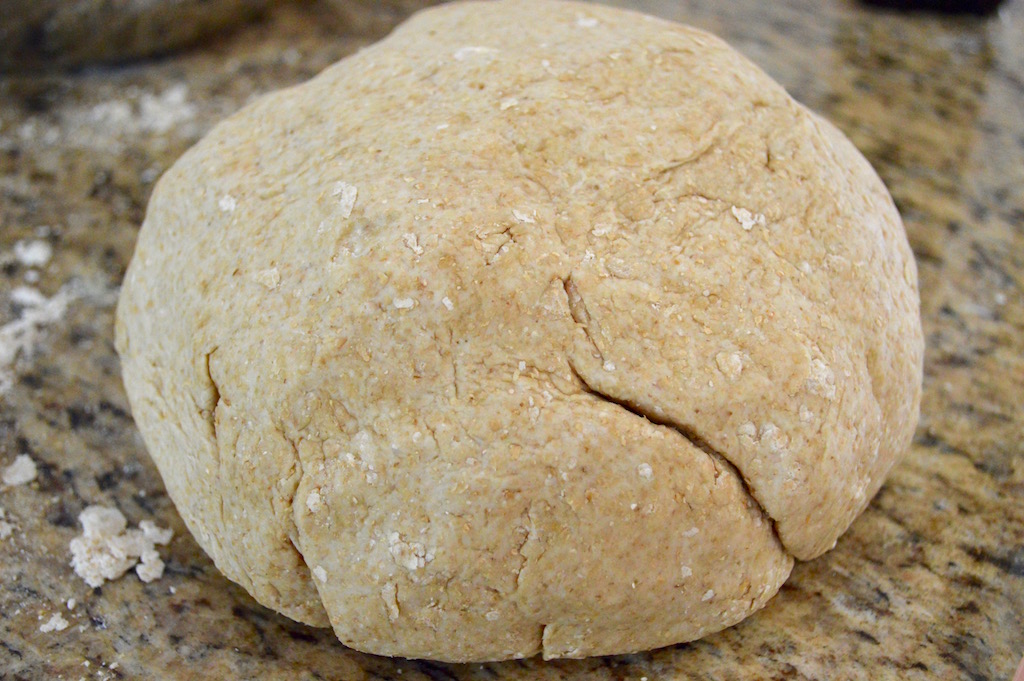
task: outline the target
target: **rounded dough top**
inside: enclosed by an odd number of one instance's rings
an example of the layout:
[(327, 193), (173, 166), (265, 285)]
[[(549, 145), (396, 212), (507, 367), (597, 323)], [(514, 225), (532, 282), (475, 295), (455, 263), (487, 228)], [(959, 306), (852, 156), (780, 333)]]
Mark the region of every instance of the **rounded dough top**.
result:
[(337, 64), (305, 84), (264, 97), (222, 123), (177, 162), (155, 189), (118, 305), (117, 341), (136, 422), (183, 518), (221, 570), (263, 603), (299, 620), (333, 627), (343, 643), (374, 653), (452, 660), (621, 653), (690, 640), (743, 619), (777, 592), (793, 563), (827, 551), (868, 503), (914, 432), (920, 397), (922, 346), (915, 267), (897, 211), (871, 166), (836, 129), (794, 101), (769, 77), (717, 38), (696, 30), (633, 13), (578, 2), (454, 3), (418, 13), (383, 41)]

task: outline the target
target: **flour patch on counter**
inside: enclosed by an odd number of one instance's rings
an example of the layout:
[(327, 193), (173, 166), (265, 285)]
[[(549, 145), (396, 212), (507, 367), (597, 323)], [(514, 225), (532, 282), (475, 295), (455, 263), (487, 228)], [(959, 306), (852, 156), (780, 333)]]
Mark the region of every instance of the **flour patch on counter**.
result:
[(193, 119), (196, 115), (197, 109), (196, 105), (188, 101), (188, 87), (183, 83), (176, 83), (160, 93), (142, 93), (138, 102), (138, 113), (136, 118), (140, 130), (147, 132), (165, 133), (185, 122)]
[[(114, 99), (80, 105), (61, 114), (54, 141), (63, 133), (64, 143), (76, 148), (102, 149), (106, 151), (123, 149), (128, 140), (144, 135), (164, 135), (171, 134), (185, 139), (197, 133), (198, 106), (189, 99), (189, 91), (186, 83), (175, 83), (161, 91), (140, 92), (136, 90), (126, 90), (124, 99)], [(49, 129), (42, 134), (48, 135)]]
[(97, 587), (109, 580), (117, 579), (134, 567), (139, 578), (146, 583), (162, 577), (165, 565), (154, 546), (167, 544), (173, 536), (173, 530), (160, 528), (150, 521), (142, 521), (136, 529), (127, 529), (127, 522), (123, 514), (117, 509), (94, 505), (87, 508), (78, 516), (84, 533), (70, 542), (72, 557), (71, 565), (77, 575), (92, 587)]
[(26, 484), (36, 479), (37, 475), (37, 467), (33, 459), (28, 454), (21, 454), (16, 457), (10, 465), (5, 468), (2, 475), (3, 484), (6, 488)]
[(32, 287), (17, 287), (9, 293), (11, 302), (21, 307), (20, 316), (0, 327), (0, 394), (7, 392), (14, 383), (14, 362), (21, 357), (31, 357), (44, 336), (44, 328), (54, 323), (62, 318), (70, 301), (79, 296), (68, 287), (64, 287), (50, 299)]
[(15, 257), (19, 263), (27, 267), (41, 267), (46, 265), (52, 257), (53, 252), (52, 248), (46, 241), (40, 240), (22, 240), (15, 243), (13, 252)]
[(34, 357), (46, 336), (45, 329), (63, 318), (71, 302), (80, 299), (86, 299), (99, 306), (113, 305), (117, 298), (117, 289), (75, 279), (68, 282), (52, 297), (47, 297), (36, 288), (20, 285), (9, 292), (9, 299), (19, 316), (0, 327), (0, 396), (9, 391), (13, 386), (16, 374), (15, 369), (19, 360), (29, 360)]
[(69, 622), (59, 613), (55, 613), (43, 624), (39, 627), (39, 631), (43, 633), (48, 633), (56, 631), (59, 632), (64, 630), (69, 626)]

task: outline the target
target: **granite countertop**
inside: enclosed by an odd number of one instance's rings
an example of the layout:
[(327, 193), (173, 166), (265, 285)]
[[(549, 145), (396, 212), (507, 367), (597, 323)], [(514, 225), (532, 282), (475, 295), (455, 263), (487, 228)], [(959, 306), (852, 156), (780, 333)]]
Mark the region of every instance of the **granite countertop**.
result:
[[(0, 468), (26, 453), (39, 465), (35, 482), (0, 490), (10, 536), (0, 542), (0, 679), (601, 679), (1010, 679), (1024, 651), (1024, 52), (1024, 0), (1010, 0), (996, 16), (951, 18), (868, 9), (850, 0), (621, 1), (617, 2), (717, 32), (773, 75), (803, 102), (832, 119), (872, 161), (896, 198), (918, 260), (927, 346), (922, 417), (914, 444), (871, 505), (831, 553), (796, 567), (789, 582), (767, 608), (738, 626), (702, 640), (644, 654), (576, 661), (451, 665), (380, 658), (347, 650), (327, 631), (305, 627), (265, 609), (220, 574), (191, 538), (169, 500), (129, 415), (112, 341), (112, 312), (154, 179), (213, 124), (258, 94), (303, 80), (377, 37), (350, 32), (313, 3), (277, 6), (265, 18), (192, 50), (155, 60), (73, 73), (0, 76), (0, 346), (21, 344), (12, 364), (0, 350), (0, 437)], [(79, 533), (77, 514), (90, 503), (118, 507), (133, 525), (147, 519), (174, 530), (163, 578), (145, 585), (133, 573), (92, 590), (69, 568), (69, 541)], [(69, 624), (63, 630), (39, 631), (58, 612)]]

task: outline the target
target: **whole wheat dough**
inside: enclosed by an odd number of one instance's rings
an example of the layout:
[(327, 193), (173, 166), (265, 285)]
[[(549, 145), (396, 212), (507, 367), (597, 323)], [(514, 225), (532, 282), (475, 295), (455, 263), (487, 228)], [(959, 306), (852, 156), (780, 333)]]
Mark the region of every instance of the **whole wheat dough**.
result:
[(693, 639), (738, 622), (763, 606), (787, 578), (793, 563), (827, 551), (874, 495), (894, 460), (908, 445), (918, 415), (922, 353), (915, 265), (896, 209), (870, 165), (836, 129), (798, 104), (760, 70), (712, 35), (638, 14), (580, 3), (517, 0), (447, 5), (419, 13), (388, 37), (300, 86), (266, 96), (221, 124), (165, 174), (154, 192), (118, 306), (117, 341), (134, 416), (181, 516), (220, 569), (262, 603), (300, 621), (332, 628), (346, 645), (372, 653), (458, 661), (526, 657), (575, 657), (642, 650)]

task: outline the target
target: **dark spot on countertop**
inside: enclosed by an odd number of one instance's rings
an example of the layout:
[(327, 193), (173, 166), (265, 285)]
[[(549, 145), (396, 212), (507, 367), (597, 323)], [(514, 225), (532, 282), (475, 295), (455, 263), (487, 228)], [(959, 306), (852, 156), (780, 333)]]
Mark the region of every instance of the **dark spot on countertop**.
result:
[(110, 490), (120, 484), (121, 480), (121, 472), (118, 470), (106, 472), (100, 475), (96, 476), (96, 481), (98, 488), (102, 491)]
[(976, 602), (972, 600), (962, 604), (955, 607), (955, 611), (965, 614), (978, 614), (980, 610)]
[(77, 515), (70, 511), (64, 502), (61, 501), (48, 511), (46, 515), (46, 520), (51, 526), (66, 528), (78, 528)]
[(985, 641), (970, 633), (951, 635), (947, 640), (950, 646), (948, 650), (941, 652), (941, 658), (953, 663), (965, 676), (973, 681), (988, 681), (988, 676), (979, 671), (982, 667), (983, 660), (992, 654)]
[(14, 657), (21, 659), (23, 656), (21, 651), (2, 640), (0, 640), (0, 647), (1, 647)]
[(313, 634), (307, 631), (303, 631), (291, 628), (287, 628), (286, 631), (288, 635), (291, 639), (301, 641), (307, 643), (315, 644), (319, 642), (317, 637)]
[(858, 629), (853, 630), (853, 632), (857, 637), (872, 644), (876, 645), (880, 644), (879, 643), (878, 639), (871, 634), (865, 631)]
[[(975, 546), (966, 546), (962, 547), (967, 554), (978, 561), (994, 566), (1001, 571), (1013, 576), (1024, 577), (1024, 544), (1013, 546), (1002, 547), (990, 550)], [(1020, 540), (1024, 542), (1024, 537)]]
[(75, 405), (71, 405), (64, 408), (68, 418), (69, 426), (74, 430), (91, 427), (95, 420), (95, 415), (86, 407)]
[(423, 660), (419, 660), (415, 662), (415, 669), (423, 674), (433, 681), (459, 681), (459, 678), (452, 673), (445, 665)]

